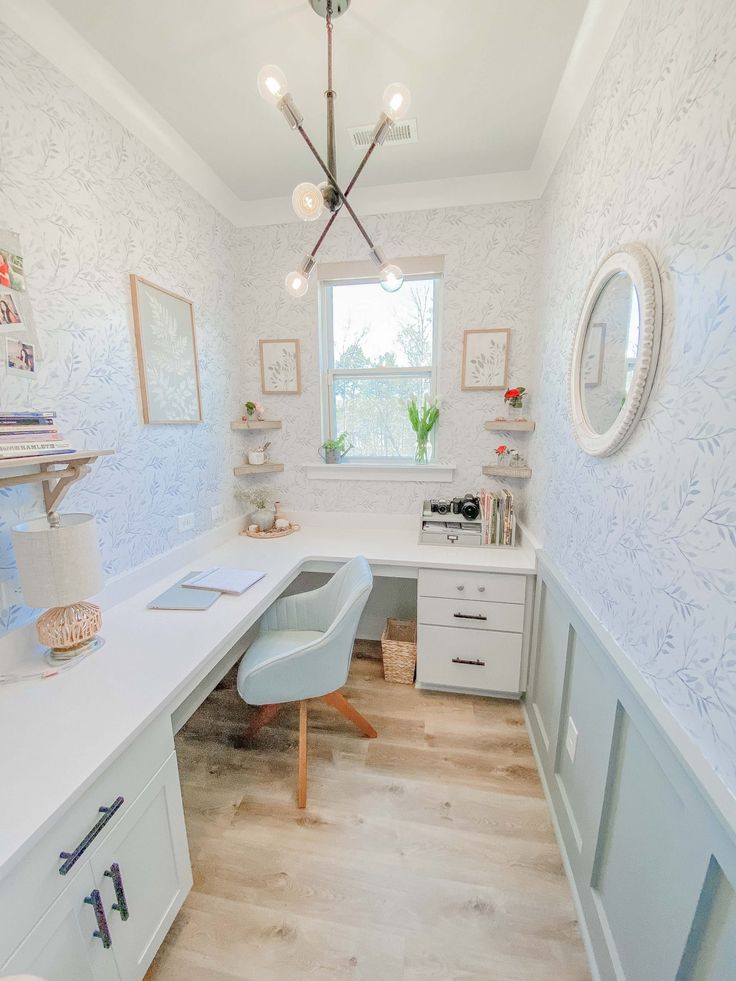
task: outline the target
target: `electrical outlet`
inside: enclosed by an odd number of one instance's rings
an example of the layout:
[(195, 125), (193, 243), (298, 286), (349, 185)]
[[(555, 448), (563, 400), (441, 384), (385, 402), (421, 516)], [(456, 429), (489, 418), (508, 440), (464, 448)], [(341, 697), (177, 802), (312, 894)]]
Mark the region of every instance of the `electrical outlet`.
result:
[(0, 611), (4, 611), (9, 609), (15, 601), (11, 598), (14, 591), (14, 587), (11, 580), (2, 580), (0, 583)]
[(578, 733), (578, 731), (571, 717), (569, 717), (568, 720), (567, 730), (565, 744), (568, 755), (572, 763), (574, 763), (576, 752)]
[(224, 512), (224, 508), (222, 504), (218, 504), (211, 507), (211, 519), (214, 523), (223, 519)]
[(179, 516), (177, 520), (178, 528), (178, 532), (184, 532), (194, 530), (195, 518), (194, 513), (187, 513)]

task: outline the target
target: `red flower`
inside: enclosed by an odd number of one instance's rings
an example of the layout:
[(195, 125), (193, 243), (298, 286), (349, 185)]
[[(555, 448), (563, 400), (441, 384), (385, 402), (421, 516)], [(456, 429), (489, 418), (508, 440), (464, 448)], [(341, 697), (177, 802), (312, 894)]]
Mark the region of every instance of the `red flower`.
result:
[(514, 389), (509, 389), (505, 392), (504, 399), (508, 400), (509, 399), (518, 398), (522, 393), (519, 388), (512, 388)]
[(505, 445), (500, 445), (495, 449), (495, 453), (500, 456), (500, 455), (504, 454), (507, 450), (507, 446)]

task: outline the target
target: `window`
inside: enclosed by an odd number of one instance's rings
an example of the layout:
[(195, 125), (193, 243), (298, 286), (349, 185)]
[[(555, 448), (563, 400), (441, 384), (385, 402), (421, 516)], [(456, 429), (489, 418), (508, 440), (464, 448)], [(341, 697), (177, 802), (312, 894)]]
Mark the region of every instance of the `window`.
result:
[(406, 404), (411, 395), (434, 394), (438, 345), (437, 318), (440, 276), (417, 275), (406, 278), (403, 287), (395, 293), (386, 293), (376, 281), (358, 280), (322, 283), (321, 299), (323, 379), (323, 426), (325, 440), (347, 432), (351, 446), (350, 461), (413, 461), (416, 438), (408, 420)]

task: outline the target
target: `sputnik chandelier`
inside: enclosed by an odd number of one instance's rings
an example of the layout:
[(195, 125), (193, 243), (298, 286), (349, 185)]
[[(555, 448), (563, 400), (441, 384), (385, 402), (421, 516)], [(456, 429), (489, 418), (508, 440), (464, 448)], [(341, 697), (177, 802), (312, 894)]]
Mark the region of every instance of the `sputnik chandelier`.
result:
[(327, 163), (321, 156), (303, 126), (303, 118), (289, 92), (285, 74), (276, 65), (266, 65), (259, 71), (257, 82), (260, 95), (278, 108), (291, 128), (300, 134), (327, 179), (318, 185), (308, 182), (299, 183), (292, 193), (292, 205), (297, 216), (305, 221), (317, 220), (326, 208), (332, 214), (310, 253), (306, 254), (298, 269), (288, 273), (285, 279), (286, 290), (294, 297), (301, 297), (308, 291), (310, 273), (315, 264), (317, 254), (340, 210), (344, 207), (366, 242), (371, 256), (379, 269), (379, 282), (388, 293), (398, 290), (403, 285), (403, 273), (397, 265), (387, 262), (383, 254), (374, 243), (349, 202), (348, 197), (375, 149), (383, 144), (390, 129), (409, 110), (410, 91), (400, 83), (390, 84), (384, 91), (382, 112), (374, 129), (369, 147), (344, 191), (337, 182), (335, 131), (335, 104), (336, 93), (333, 89), (332, 50), (333, 17), (339, 16), (348, 9), (351, 0), (308, 0), (314, 11), (326, 20), (327, 46), (327, 89), (325, 93), (327, 116)]

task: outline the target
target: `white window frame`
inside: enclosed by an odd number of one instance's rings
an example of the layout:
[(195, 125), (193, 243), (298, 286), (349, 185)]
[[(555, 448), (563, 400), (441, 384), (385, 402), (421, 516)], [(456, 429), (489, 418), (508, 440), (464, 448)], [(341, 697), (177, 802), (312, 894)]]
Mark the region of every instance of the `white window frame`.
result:
[[(436, 268), (436, 263), (432, 263), (432, 271), (405, 274), (404, 283), (433, 280), (432, 365), (423, 368), (409, 367), (385, 367), (354, 369), (334, 369), (334, 350), (332, 292), (332, 287), (379, 283), (378, 277), (374, 274), (361, 276), (320, 278), (319, 289), (319, 309), (322, 433), (323, 441), (336, 438), (337, 432), (334, 391), (335, 378), (371, 378), (408, 376), (428, 378), (430, 383), (430, 396), (436, 395), (440, 352), (440, 329), (442, 294), (442, 271)], [(347, 458), (344, 466), (373, 468), (378, 466), (406, 468), (414, 462), (412, 457), (374, 457)], [(431, 434), (433, 460), (437, 452), (436, 442), (437, 426)], [(356, 263), (345, 263), (346, 268), (355, 267)], [(336, 270), (336, 265), (330, 264), (329, 271)]]

